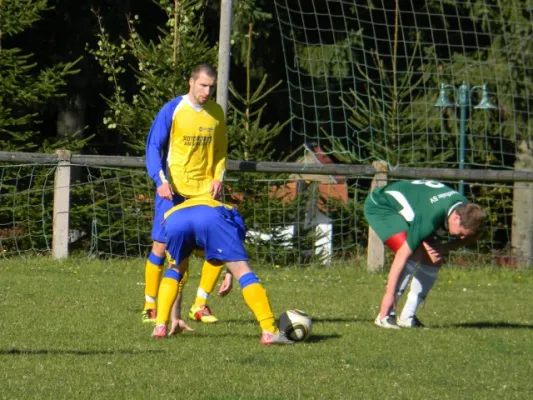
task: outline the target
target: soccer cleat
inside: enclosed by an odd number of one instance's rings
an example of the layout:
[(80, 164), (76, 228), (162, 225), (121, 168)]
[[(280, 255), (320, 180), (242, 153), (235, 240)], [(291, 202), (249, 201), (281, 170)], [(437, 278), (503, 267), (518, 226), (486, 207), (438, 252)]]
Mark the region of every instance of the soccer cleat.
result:
[(153, 334), (152, 332), (152, 337), (157, 338), (155, 339), (162, 338), (166, 338), (167, 336), (167, 326), (164, 324), (158, 324), (154, 329)]
[(278, 330), (278, 332), (277, 333), (273, 333), (269, 331), (263, 331), (261, 339), (261, 343), (264, 345), (285, 344), (294, 344), (295, 342), (287, 338), (284, 332)]
[(388, 329), (400, 329), (400, 328), (396, 322), (395, 318), (391, 315), (388, 315), (384, 318), (382, 319), (379, 314), (374, 321), (374, 322), (376, 326)]
[(142, 312), (142, 322), (145, 323), (155, 323), (156, 319), (156, 310), (154, 309), (147, 309)]
[(398, 321), (398, 325), (403, 328), (421, 328), (425, 327), (423, 323), (415, 316), (401, 320), (400, 318)]
[(192, 306), (189, 312), (189, 317), (190, 319), (203, 322), (203, 323), (212, 324), (216, 323), (218, 320), (212, 313), (210, 309), (207, 305), (201, 305), (199, 306)]

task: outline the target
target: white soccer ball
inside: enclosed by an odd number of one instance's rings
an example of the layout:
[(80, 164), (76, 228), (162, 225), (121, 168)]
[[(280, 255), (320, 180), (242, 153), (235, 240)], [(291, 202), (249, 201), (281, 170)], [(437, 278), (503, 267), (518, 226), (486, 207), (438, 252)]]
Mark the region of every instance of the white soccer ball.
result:
[(293, 309), (284, 312), (280, 315), (278, 325), (279, 329), (285, 333), (288, 338), (294, 341), (304, 341), (310, 337), (312, 329), (312, 321), (308, 314), (301, 310)]

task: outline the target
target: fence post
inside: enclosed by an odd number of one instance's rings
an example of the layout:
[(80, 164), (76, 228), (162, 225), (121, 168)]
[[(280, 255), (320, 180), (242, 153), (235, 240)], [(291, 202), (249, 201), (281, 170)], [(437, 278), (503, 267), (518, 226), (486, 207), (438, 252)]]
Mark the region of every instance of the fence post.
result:
[[(373, 230), (369, 227), (367, 255), (367, 270), (370, 272), (377, 272), (382, 270), (384, 266), (385, 256), (385, 251), (383, 243)], [(374, 161), (372, 165), (377, 172), (374, 176), (370, 190), (373, 190), (379, 187), (387, 185), (388, 179), (388, 166), (386, 162), (382, 161)]]
[[(514, 182), (513, 187), (512, 227), (511, 238), (511, 242), (513, 250), (517, 259), (517, 263), (521, 265), (528, 266), (533, 265), (533, 184), (530, 182)], [(514, 166), (516, 170), (533, 171), (533, 156), (530, 150), (532, 143), (527, 143), (523, 140), (519, 145), (517, 159)]]
[(53, 237), (52, 242), (53, 246), (53, 258), (58, 259), (68, 258), (69, 230), (70, 182), (71, 168), (70, 164), (71, 158), (71, 152), (67, 150), (58, 150), (56, 153), (58, 159), (58, 163), (55, 174), (54, 189), (53, 216)]

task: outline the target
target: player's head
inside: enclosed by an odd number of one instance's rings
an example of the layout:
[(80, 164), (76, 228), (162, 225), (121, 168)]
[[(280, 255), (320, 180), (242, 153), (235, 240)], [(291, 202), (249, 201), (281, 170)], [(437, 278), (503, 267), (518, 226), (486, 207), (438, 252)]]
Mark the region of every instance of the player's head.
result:
[(214, 91), (217, 77), (217, 74), (214, 68), (208, 64), (204, 63), (198, 65), (192, 70), (189, 82), (189, 99), (196, 105), (202, 105), (206, 103)]
[(451, 236), (470, 236), (479, 232), (483, 227), (486, 218), (486, 214), (480, 206), (472, 203), (466, 203), (458, 206), (452, 213), (448, 219), (448, 230)]

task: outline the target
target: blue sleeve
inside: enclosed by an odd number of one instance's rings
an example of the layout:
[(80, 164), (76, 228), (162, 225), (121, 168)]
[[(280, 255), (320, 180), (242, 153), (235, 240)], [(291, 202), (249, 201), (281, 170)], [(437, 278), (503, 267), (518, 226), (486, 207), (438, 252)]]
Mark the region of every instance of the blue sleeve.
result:
[(155, 118), (149, 133), (146, 146), (146, 167), (149, 175), (158, 188), (163, 182), (162, 178), (166, 179), (166, 166), (164, 166), (168, 153), (168, 144), (174, 111), (181, 99), (181, 96), (164, 105)]

